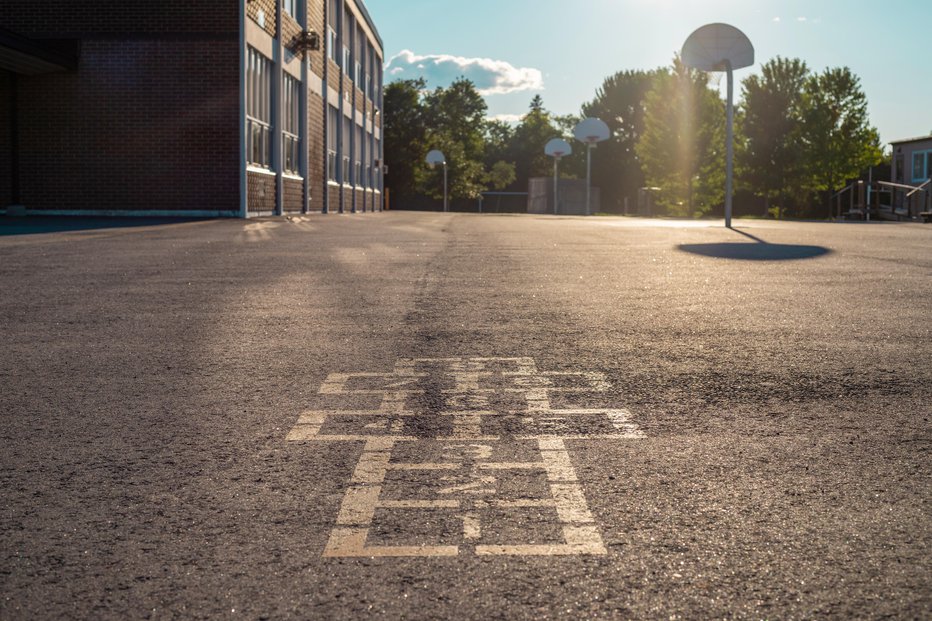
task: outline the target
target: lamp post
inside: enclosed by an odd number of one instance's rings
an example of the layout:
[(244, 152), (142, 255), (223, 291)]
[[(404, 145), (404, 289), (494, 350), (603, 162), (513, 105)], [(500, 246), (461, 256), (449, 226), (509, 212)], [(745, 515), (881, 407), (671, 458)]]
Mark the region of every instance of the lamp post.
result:
[(444, 183), (444, 212), (448, 212), (448, 178), (447, 165), (444, 154), (438, 150), (432, 150), (427, 154), (426, 161), (429, 166), (433, 169), (436, 165), (442, 165), (443, 169)]
[(554, 202), (553, 211), (554, 215), (558, 215), (558, 209), (559, 187), (558, 183), (559, 175), (559, 163), (563, 156), (567, 156), (572, 154), (572, 146), (564, 140), (559, 138), (554, 138), (548, 142), (545, 148), (545, 154), (554, 158), (553, 200)]
[(586, 198), (586, 216), (591, 215), (591, 153), (596, 144), (609, 139), (611, 132), (606, 123), (599, 119), (595, 118), (588, 118), (581, 121), (574, 129), (574, 135), (576, 139), (587, 145), (587, 175)]

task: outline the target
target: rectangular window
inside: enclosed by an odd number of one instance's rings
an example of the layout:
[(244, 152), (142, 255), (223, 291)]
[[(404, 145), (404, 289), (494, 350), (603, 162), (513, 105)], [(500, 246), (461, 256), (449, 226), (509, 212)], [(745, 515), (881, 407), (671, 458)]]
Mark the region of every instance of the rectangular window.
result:
[(248, 51), (247, 84), (247, 159), (250, 164), (267, 168), (271, 168), (271, 87), (272, 63), (255, 50), (249, 47)]
[(283, 171), (295, 174), (299, 173), (299, 156), (300, 142), (299, 138), (300, 128), (300, 94), (301, 82), (286, 74), (283, 80), (283, 116), (282, 120), (283, 128)]
[(350, 75), (351, 65), (351, 53), (349, 48), (344, 45), (343, 50), (343, 61), (342, 68), (345, 74)]
[(361, 63), (357, 61), (355, 65), (354, 81), (358, 89), (362, 90), (363, 86), (362, 73), (362, 67)]
[(362, 176), (363, 141), (363, 129), (361, 126), (355, 125), (354, 148), (355, 173), (354, 182), (355, 186), (363, 186), (364, 182)]
[(327, 144), (328, 148), (327, 169), (328, 179), (332, 181), (338, 181), (338, 176), (337, 157), (339, 140), (340, 124), (340, 113), (337, 107), (332, 106), (328, 106), (327, 131)]
[(283, 7), (286, 12), (293, 17), (297, 17), (297, 0), (283, 0)]
[(342, 145), (343, 149), (342, 168), (342, 174), (341, 181), (345, 184), (350, 184), (352, 179), (351, 174), (351, 162), (352, 130), (352, 120), (344, 115), (342, 126)]
[(932, 177), (932, 150), (928, 151), (914, 152), (913, 157), (913, 165), (912, 180), (915, 184), (924, 182)]
[(332, 27), (328, 26), (327, 35), (327, 52), (330, 59), (335, 63), (339, 63), (337, 35), (336, 30)]

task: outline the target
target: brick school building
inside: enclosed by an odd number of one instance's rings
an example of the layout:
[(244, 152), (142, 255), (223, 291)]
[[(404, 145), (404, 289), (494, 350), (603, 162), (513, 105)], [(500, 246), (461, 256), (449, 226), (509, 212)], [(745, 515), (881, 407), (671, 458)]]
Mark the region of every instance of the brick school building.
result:
[(362, 0), (204, 0), (143, 2), (51, 0), (0, 0), (0, 212), (57, 215), (171, 215), (240, 217), (307, 212), (361, 212), (381, 209), (383, 192), (382, 129), (383, 48), (379, 34)]

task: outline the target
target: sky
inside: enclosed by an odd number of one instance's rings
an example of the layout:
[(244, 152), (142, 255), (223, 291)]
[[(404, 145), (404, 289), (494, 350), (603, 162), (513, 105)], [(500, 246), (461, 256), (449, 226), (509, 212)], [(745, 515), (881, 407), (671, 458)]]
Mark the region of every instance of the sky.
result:
[(487, 100), (490, 116), (513, 121), (525, 113), (533, 96), (540, 93), (547, 109), (557, 114), (578, 114), (582, 103), (591, 100), (604, 78), (621, 70), (667, 67), (690, 33), (706, 23), (725, 22), (744, 30), (756, 48), (756, 65), (736, 72), (737, 81), (759, 71), (761, 64), (776, 56), (801, 58), (816, 72), (829, 67), (848, 66), (859, 76), (868, 99), (872, 124), (878, 128), (883, 142), (932, 134), (932, 0), (646, 0), (365, 0), (385, 44), (386, 82), (400, 78), (426, 77), (430, 87), (445, 85), (462, 74), (474, 81)]

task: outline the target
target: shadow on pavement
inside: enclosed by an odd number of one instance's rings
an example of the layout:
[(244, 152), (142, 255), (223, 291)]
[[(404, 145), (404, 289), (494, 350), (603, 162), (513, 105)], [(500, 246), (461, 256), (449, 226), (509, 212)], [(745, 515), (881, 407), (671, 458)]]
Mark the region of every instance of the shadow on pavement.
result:
[(0, 236), (10, 236), (44, 234), (62, 232), (108, 229), (154, 226), (196, 221), (194, 218), (118, 217), (55, 217), (49, 216), (27, 217), (18, 217), (0, 216)]
[(757, 243), (732, 243), (692, 244), (681, 244), (677, 248), (681, 251), (708, 257), (753, 261), (779, 261), (808, 259), (822, 256), (832, 253), (830, 249), (819, 246), (783, 244), (771, 244), (749, 233), (739, 230), (731, 229), (735, 232), (752, 240)]

